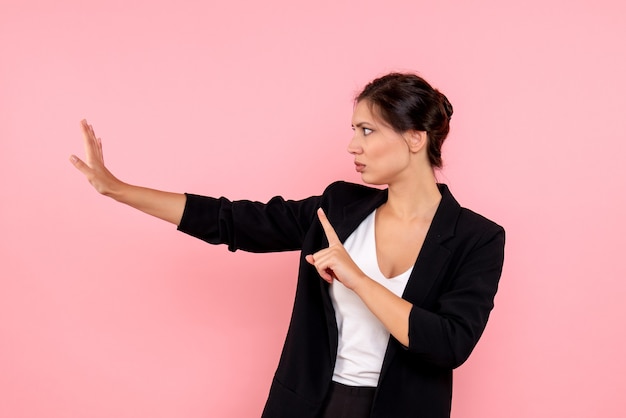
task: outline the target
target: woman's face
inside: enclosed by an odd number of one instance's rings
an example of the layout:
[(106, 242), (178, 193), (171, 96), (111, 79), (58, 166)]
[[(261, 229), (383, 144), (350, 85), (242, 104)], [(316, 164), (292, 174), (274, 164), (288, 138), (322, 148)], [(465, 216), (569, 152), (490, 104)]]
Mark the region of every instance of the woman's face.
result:
[(353, 155), (356, 171), (360, 173), (363, 181), (368, 184), (378, 185), (387, 184), (400, 180), (411, 174), (408, 169), (411, 155), (408, 144), (404, 136), (396, 132), (377, 115), (372, 113), (371, 105), (364, 100), (357, 103), (353, 112), (352, 123), (354, 134), (348, 146), (348, 152)]

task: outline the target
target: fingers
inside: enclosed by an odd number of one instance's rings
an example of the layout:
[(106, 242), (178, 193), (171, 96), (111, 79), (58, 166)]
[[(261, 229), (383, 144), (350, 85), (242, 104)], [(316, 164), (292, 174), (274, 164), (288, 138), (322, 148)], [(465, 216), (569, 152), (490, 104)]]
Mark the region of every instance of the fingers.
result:
[(93, 158), (94, 150), (93, 152), (94, 147), (94, 143), (92, 133), (92, 128), (88, 125), (87, 121), (83, 119), (81, 122), (81, 126), (83, 135), (84, 143), (83, 142), (85, 154), (87, 161), (89, 161)]
[(84, 162), (74, 155), (70, 156), (70, 162), (80, 171), (84, 174), (87, 175), (90, 171), (90, 169)]
[(331, 252), (327, 251), (332, 247), (341, 246), (341, 242), (325, 214), (323, 209), (319, 208), (317, 212), (320, 222), (327, 238), (329, 244), (329, 248), (325, 250), (322, 250), (312, 255), (306, 255), (305, 260), (315, 267), (321, 278), (330, 283), (336, 278), (336, 276), (333, 270), (330, 266), (332, 257)]
[(323, 268), (321, 263), (316, 261), (315, 255), (307, 255), (305, 258), (307, 262), (315, 267), (318, 273), (322, 279), (331, 284), (335, 277), (334, 272), (329, 268)]
[(322, 208), (319, 208), (317, 212), (320, 222), (323, 228), (327, 238), (330, 246), (338, 244), (342, 244), (336, 233), (334, 229), (329, 221)]
[(84, 118), (81, 122), (82, 132), (83, 132), (85, 155), (86, 159), (86, 163), (90, 166), (95, 163), (99, 163), (103, 164), (103, 159), (102, 146), (100, 138), (96, 138), (93, 128), (91, 125), (90, 126)]

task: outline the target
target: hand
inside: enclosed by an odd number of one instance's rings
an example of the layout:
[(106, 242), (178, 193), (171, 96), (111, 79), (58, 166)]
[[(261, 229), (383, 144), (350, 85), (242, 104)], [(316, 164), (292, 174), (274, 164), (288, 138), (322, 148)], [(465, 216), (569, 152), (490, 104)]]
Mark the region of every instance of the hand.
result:
[(322, 226), (329, 243), (329, 247), (321, 250), (311, 255), (306, 255), (306, 261), (315, 266), (320, 276), (329, 283), (332, 283), (333, 279), (339, 280), (343, 285), (350, 289), (354, 289), (355, 286), (366, 277), (365, 275), (353, 261), (345, 249), (338, 237), (334, 229), (327, 218), (323, 210), (320, 208), (317, 213)]
[(92, 127), (86, 120), (82, 120), (81, 125), (83, 133), (86, 162), (84, 162), (74, 155), (70, 156), (70, 160), (75, 167), (84, 174), (87, 179), (98, 192), (104, 195), (111, 195), (116, 188), (123, 183), (112, 175), (112, 173), (105, 167), (104, 163), (101, 139), (96, 137)]

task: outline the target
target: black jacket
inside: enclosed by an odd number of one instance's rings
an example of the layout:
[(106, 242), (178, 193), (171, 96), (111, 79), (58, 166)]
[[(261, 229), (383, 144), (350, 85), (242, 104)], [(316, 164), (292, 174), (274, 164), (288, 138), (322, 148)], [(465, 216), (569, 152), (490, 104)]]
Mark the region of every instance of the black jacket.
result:
[[(402, 297), (414, 305), (409, 318), (409, 348), (405, 347), (391, 336), (385, 355), (371, 414), (371, 418), (445, 418), (450, 416), (452, 388), (452, 371), (466, 360), (482, 334), (491, 310), (502, 268), (504, 253), (504, 230), (497, 224), (459, 205), (445, 185), (439, 185), (442, 198)], [(219, 199), (189, 195), (179, 230), (214, 244), (227, 244), (229, 249), (262, 252), (301, 250), (300, 265), (292, 317), (280, 360), (263, 414), (264, 418), (313, 418), (318, 416), (331, 381), (338, 344), (338, 332), (327, 284), (303, 258), (328, 245), (315, 211), (322, 206), (341, 240), (345, 240), (372, 211), (387, 200), (387, 191), (337, 181), (329, 186), (322, 195), (296, 201), (276, 197), (265, 203)]]

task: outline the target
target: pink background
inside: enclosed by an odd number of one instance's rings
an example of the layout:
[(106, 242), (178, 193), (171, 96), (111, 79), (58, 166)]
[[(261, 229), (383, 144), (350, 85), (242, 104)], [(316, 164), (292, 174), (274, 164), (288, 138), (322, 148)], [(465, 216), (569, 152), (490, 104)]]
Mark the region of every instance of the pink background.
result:
[(333, 179), (359, 181), (347, 151), (353, 95), (366, 81), (391, 70), (415, 70), (445, 92), (455, 107), (452, 132), (444, 148), (445, 168), (439, 175), (463, 204), (501, 223), (507, 230), (507, 256), (496, 307), (485, 334), (469, 361), (456, 372), (453, 418), (624, 417), (626, 381), (626, 269), (624, 265), (625, 210), (626, 8), (621, 1), (417, 1), (413, 0), (296, 2), (289, 0), (212, 2), (194, 1), (156, 1), (1, 0), (0, 7), (0, 417), (252, 417), (260, 414), (285, 335), (293, 297), (297, 254), (233, 254), (178, 233), (175, 228), (97, 195), (66, 159), (73, 153), (83, 156), (79, 120), (86, 116), (104, 141), (108, 165), (125, 181), (168, 190), (265, 200), (277, 193), (295, 199), (320, 192)]

